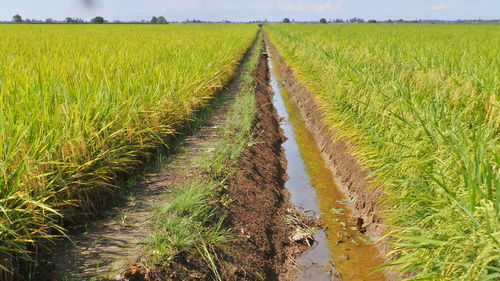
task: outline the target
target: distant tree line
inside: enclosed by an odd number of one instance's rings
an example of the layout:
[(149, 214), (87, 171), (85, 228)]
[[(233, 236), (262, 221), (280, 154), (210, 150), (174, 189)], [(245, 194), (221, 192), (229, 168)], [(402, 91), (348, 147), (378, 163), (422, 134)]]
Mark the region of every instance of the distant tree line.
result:
[[(418, 20), (405, 20), (401, 19), (395, 20), (390, 19), (383, 21), (378, 21), (374, 19), (364, 20), (366, 19), (354, 17), (346, 20), (338, 18), (328, 20), (322, 17), (318, 22), (323, 24), (330, 23), (500, 23), (500, 19), (486, 20), (479, 19), (467, 20)], [(98, 16), (88, 21), (83, 20), (85, 19), (68, 17), (64, 20), (60, 21), (49, 18), (44, 20), (34, 19), (23, 19), (18, 13), (12, 17), (12, 23), (34, 23), (38, 24), (45, 23), (49, 24), (53, 23), (64, 24), (84, 24), (88, 23), (93, 24), (101, 24), (110, 23), (101, 16)], [(165, 24), (169, 23), (164, 16), (153, 16), (151, 20), (129, 21), (123, 21), (115, 20), (110, 22), (116, 24)], [(180, 23), (230, 23), (232, 22), (227, 20), (217, 21), (207, 21), (196, 19), (188, 19)], [(266, 20), (260, 20), (246, 21), (249, 23), (267, 23), (270, 21)], [(281, 23), (292, 23), (296, 22), (294, 19), (284, 18)], [(305, 21), (310, 23), (315, 21)]]
[(166, 24), (167, 22), (166, 18), (162, 16), (156, 17), (157, 16), (153, 16), (150, 22), (150, 23), (155, 24)]
[[(328, 20), (324, 18), (321, 18), (318, 22), (323, 24), (330, 23), (364, 23), (365, 21), (364, 19), (358, 18), (353, 18), (345, 21), (342, 19)], [(289, 18), (284, 18), (282, 22), (285, 23), (289, 23), (291, 22)], [(378, 21), (374, 20), (370, 20), (367, 22), (371, 23), (375, 23)]]
[[(319, 23), (323, 24), (330, 23), (364, 23), (365, 21), (364, 19), (360, 18), (353, 18), (345, 21), (342, 19), (328, 20), (324, 18), (319, 19)], [(293, 19), (291, 22), (289, 18), (284, 18), (282, 21), (282, 23), (288, 23), (295, 22)], [(369, 23), (377, 23), (377, 21), (372, 19), (367, 21)]]
[[(93, 18), (88, 22), (83, 19), (79, 18), (66, 17), (66, 19), (62, 21), (58, 21), (51, 18), (47, 18), (46, 20), (28, 19), (23, 19), (20, 14), (13, 15), (12, 22), (15, 23), (57, 23), (62, 24), (60, 23), (71, 24), (82, 24), (86, 23), (95, 24), (104, 24), (109, 22), (102, 17), (103, 16), (98, 16)], [(164, 24), (168, 23), (164, 16), (158, 16), (160, 17), (153, 16), (150, 21), (145, 21), (143, 20), (139, 22), (125, 22), (116, 20), (112, 23), (143, 23), (160, 24)]]
[[(448, 21), (440, 20), (423, 20), (419, 19), (415, 20), (406, 20), (402, 19), (394, 20), (390, 19), (383, 21), (378, 21), (374, 19), (364, 20), (366, 19), (360, 18), (355, 17), (347, 20), (341, 19), (336, 19), (326, 20), (325, 18), (321, 18), (318, 22), (323, 24), (330, 23), (500, 23), (500, 19), (486, 20), (479, 19), (475, 20), (446, 20)], [(281, 23), (291, 23), (296, 21), (288, 18), (284, 18)], [(314, 21), (303, 21), (309, 23), (314, 23)]]

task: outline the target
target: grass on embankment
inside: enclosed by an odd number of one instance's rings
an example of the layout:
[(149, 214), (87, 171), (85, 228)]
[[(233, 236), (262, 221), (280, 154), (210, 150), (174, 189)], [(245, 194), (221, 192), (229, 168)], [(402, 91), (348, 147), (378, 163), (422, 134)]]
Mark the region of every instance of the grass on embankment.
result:
[(252, 73), (256, 67), (262, 48), (262, 35), (259, 34), (256, 44), (252, 48), (248, 59), (244, 64), (242, 73), (238, 78), (241, 84), (241, 88), (230, 107), (226, 122), (220, 132), (220, 138), (215, 145), (215, 151), (208, 153), (194, 163), (195, 167), (206, 172), (201, 176), (191, 179), (169, 192), (169, 202), (163, 206), (158, 208), (152, 220), (154, 232), (148, 243), (153, 262), (168, 266), (180, 252), (197, 249), (212, 270), (215, 279), (220, 279), (216, 265), (211, 253), (212, 246), (227, 242), (231, 237), (231, 230), (223, 227), (224, 218), (220, 211), (218, 206), (229, 203), (226, 198), (219, 196), (227, 178), (231, 176), (233, 166), (246, 146), (253, 142), (252, 127), (256, 109), (254, 93), (254, 79)]
[(353, 153), (370, 169), (375, 180), (372, 184), (384, 187), (386, 207), (385, 222), (394, 240), (391, 255), (398, 270), (411, 273), (409, 279), (442, 280), (488, 280), (500, 277), (500, 213), (499, 133), (500, 129), (499, 100), (500, 85), (499, 81), (500, 65), (498, 50), (500, 31), (497, 25), (396, 25), (388, 24), (366, 25), (339, 24), (333, 25), (281, 25), (265, 26), (270, 38), (300, 80), (315, 96), (325, 112), (325, 122), (353, 146)]

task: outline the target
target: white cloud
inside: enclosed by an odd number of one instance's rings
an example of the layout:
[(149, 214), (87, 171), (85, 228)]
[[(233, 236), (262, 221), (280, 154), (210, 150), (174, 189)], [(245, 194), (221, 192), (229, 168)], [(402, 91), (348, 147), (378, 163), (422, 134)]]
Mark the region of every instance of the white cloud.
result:
[(431, 7), (432, 10), (437, 11), (442, 11), (456, 9), (462, 9), (465, 7), (464, 2), (463, 0), (448, 0), (450, 1), (445, 1)]

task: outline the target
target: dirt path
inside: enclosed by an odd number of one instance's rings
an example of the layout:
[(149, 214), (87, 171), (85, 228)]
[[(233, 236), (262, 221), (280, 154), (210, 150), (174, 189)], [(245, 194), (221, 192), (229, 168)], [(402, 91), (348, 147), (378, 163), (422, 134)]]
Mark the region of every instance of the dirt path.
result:
[(54, 280), (97, 280), (104, 279), (121, 280), (121, 274), (137, 260), (143, 252), (144, 240), (151, 232), (151, 228), (148, 224), (148, 220), (151, 216), (154, 206), (165, 200), (164, 192), (200, 172), (191, 165), (198, 160), (204, 152), (214, 151), (213, 145), (219, 137), (219, 128), (224, 124), (228, 110), (234, 99), (234, 94), (240, 90), (240, 82), (232, 81), (226, 90), (220, 94), (223, 98), (223, 103), (217, 107), (214, 114), (209, 121), (193, 134), (185, 139), (182, 146), (183, 152), (173, 155), (167, 160), (169, 164), (165, 167), (147, 174), (133, 189), (137, 191), (133, 199), (111, 209), (103, 220), (93, 222), (95, 227), (91, 227), (85, 232), (71, 237), (73, 244), (65, 242), (57, 246), (60, 250), (50, 261), (53, 267), (49, 279)]

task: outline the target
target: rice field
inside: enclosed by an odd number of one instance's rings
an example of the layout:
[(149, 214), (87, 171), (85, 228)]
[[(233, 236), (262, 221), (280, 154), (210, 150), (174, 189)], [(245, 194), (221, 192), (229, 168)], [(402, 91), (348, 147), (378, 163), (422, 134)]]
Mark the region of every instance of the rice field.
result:
[[(500, 124), (499, 103), (500, 93), (500, 27), (493, 24), (265, 24), (264, 30), (297, 77), (314, 95), (324, 112), (324, 122), (350, 144), (351, 151), (370, 171), (373, 177), (372, 187), (383, 190), (382, 214), (391, 242), (390, 267), (400, 271), (408, 280), (495, 280), (500, 278), (500, 186)], [(120, 186), (120, 181), (139, 169), (160, 150), (170, 146), (169, 138), (180, 130), (233, 77), (245, 53), (255, 40), (259, 28), (253, 24), (90, 25), (10, 25), (0, 25), (0, 280), (12, 280), (6, 272), (19, 269), (29, 274), (39, 251), (55, 237), (67, 234), (64, 226), (79, 224), (86, 215), (95, 213)], [(243, 79), (247, 84), (254, 80), (249, 66)], [(170, 240), (171, 232), (161, 229), (160, 233)], [(259, 51), (253, 57), (252, 69), (256, 67)]]
[(101, 26), (87, 25), (0, 25), (0, 270), (12, 270), (15, 256), (20, 254), (29, 259), (28, 251), (36, 250), (35, 243), (65, 232), (61, 227), (62, 215), (67, 220), (80, 213), (90, 212), (104, 195), (109, 193), (118, 179), (135, 168), (157, 148), (167, 146), (166, 136), (171, 135), (217, 92), (233, 75), (240, 59), (254, 40), (257, 30), (255, 25), (186, 25), (160, 26), (112, 25)]
[(376, 179), (372, 185), (384, 188), (385, 222), (393, 239), (392, 264), (405, 273), (409, 280), (492, 280), (500, 277), (500, 229), (499, 214), (500, 200), (499, 147), (500, 117), (499, 113), (500, 75), (500, 29), (498, 25), (366, 24), (362, 25), (350, 24), (320, 25), (308, 24), (273, 24), (265, 26), (265, 31), (301, 81), (312, 91), (325, 112), (325, 122), (351, 144), (353, 152), (369, 168)]

